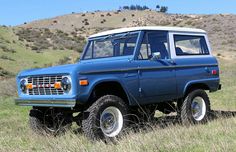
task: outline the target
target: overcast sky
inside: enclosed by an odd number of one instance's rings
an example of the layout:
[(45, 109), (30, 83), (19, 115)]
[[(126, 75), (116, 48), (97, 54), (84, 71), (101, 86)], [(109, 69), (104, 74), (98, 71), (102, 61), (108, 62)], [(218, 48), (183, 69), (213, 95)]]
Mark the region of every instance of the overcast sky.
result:
[(154, 9), (157, 4), (167, 6), (169, 7), (169, 13), (194, 14), (210, 14), (229, 13), (236, 14), (236, 0), (1, 0), (0, 11), (0, 25), (13, 25), (11, 26), (22, 24), (22, 23), (40, 19), (48, 18), (65, 14), (69, 14), (72, 12), (80, 12), (100, 10), (113, 10), (117, 9), (121, 6), (135, 4), (142, 5), (146, 5), (149, 7)]

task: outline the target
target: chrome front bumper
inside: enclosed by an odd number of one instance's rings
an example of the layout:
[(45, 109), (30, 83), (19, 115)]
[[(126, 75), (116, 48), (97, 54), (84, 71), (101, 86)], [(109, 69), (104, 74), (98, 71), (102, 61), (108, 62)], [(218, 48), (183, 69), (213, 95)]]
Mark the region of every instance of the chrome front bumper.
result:
[(76, 99), (62, 100), (43, 100), (27, 99), (28, 100), (24, 99), (15, 99), (15, 104), (21, 106), (33, 106), (50, 107), (65, 107), (70, 108), (74, 107), (76, 103)]

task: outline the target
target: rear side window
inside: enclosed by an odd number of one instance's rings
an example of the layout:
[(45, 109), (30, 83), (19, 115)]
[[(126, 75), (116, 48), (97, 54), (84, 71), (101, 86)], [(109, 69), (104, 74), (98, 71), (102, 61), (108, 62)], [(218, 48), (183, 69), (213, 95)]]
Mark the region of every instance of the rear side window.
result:
[(204, 36), (197, 36), (179, 35), (174, 35), (175, 46), (176, 54), (177, 56), (194, 55), (209, 55), (209, 51), (207, 46), (206, 41)]

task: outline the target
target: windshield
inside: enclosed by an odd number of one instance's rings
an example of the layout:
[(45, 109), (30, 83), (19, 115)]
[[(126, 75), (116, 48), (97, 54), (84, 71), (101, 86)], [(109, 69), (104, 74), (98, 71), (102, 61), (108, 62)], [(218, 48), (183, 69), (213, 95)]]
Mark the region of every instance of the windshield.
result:
[(137, 40), (138, 34), (137, 32), (133, 33), (127, 33), (112, 35), (94, 39), (89, 40), (88, 45), (85, 51), (85, 53), (83, 57), (83, 59), (91, 59), (102, 58), (111, 57), (122, 56), (133, 55)]

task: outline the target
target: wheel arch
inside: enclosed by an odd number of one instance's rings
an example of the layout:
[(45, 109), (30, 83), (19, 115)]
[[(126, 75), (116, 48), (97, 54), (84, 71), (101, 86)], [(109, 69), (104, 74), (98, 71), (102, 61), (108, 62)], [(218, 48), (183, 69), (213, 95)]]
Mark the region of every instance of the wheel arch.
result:
[(206, 83), (202, 82), (190, 82), (189, 84), (188, 82), (184, 89), (183, 94), (183, 95), (185, 98), (187, 94), (196, 89), (210, 90), (210, 86)]
[(129, 105), (130, 105), (130, 99), (124, 86), (119, 80), (115, 79), (103, 79), (105, 80), (100, 80), (95, 83), (94, 84), (91, 88), (89, 94), (88, 103), (90, 104), (94, 102), (95, 102), (96, 99), (104, 95), (111, 94), (121, 97), (124, 101), (125, 102)]

